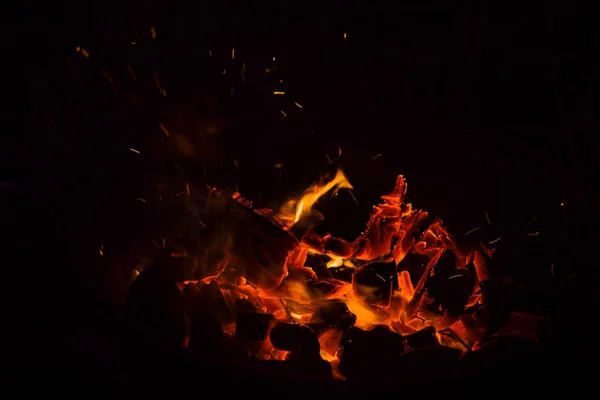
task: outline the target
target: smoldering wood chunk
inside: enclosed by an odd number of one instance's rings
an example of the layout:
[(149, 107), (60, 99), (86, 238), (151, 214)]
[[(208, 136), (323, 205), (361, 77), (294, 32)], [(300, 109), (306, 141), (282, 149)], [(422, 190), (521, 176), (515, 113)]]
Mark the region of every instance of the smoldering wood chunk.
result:
[(320, 279), (316, 278), (306, 282), (306, 287), (312, 299), (322, 299), (336, 292), (346, 284), (338, 280), (331, 278), (326, 278)]
[(222, 339), (223, 333), (222, 327), (219, 321), (215, 318), (213, 316), (202, 313), (197, 313), (191, 317), (190, 338), (188, 349), (195, 355), (207, 356), (214, 354)]
[(407, 346), (413, 349), (419, 349), (437, 346), (439, 345), (436, 335), (436, 330), (434, 327), (430, 326), (419, 331), (403, 336)]
[(428, 256), (412, 251), (410, 251), (398, 265), (398, 271), (402, 271), (404, 270), (408, 271), (413, 282), (418, 282), (430, 259)]
[(368, 332), (355, 327), (350, 328), (342, 340), (341, 358), (338, 369), (346, 378), (356, 380), (366, 379), (389, 378), (395, 374), (395, 366), (402, 357), (404, 350), (404, 342), (399, 334), (393, 332), (386, 326), (378, 326)]
[(355, 271), (353, 268), (349, 268), (344, 266), (340, 267), (337, 267), (329, 268), (329, 272), (333, 278), (346, 282), (352, 282), (352, 276)]
[(358, 295), (365, 298), (368, 303), (382, 307), (389, 307), (393, 290), (398, 289), (398, 283), (395, 262), (377, 262), (364, 265), (355, 271), (352, 281), (354, 292)]
[(276, 320), (272, 314), (250, 313), (238, 313), (236, 321), (236, 336), (239, 340), (258, 341), (264, 341), (268, 338), (271, 328), (275, 325)]
[(314, 331), (305, 325), (293, 324), (282, 322), (278, 322), (273, 328), (270, 333), (270, 340), (275, 349), (292, 352), (289, 359), (296, 360), (320, 360), (320, 345), (317, 336)]
[(325, 300), (323, 301), (313, 302), (313, 304), (316, 308), (314, 313), (311, 318), (311, 322), (316, 323), (323, 323), (331, 327), (335, 327), (343, 331), (346, 330), (355, 324), (357, 319), (356, 315), (352, 313), (344, 302), (337, 300)]
[(442, 311), (447, 311), (449, 316), (459, 316), (463, 313), (469, 298), (473, 291), (474, 284), (473, 279), (465, 270), (464, 272), (454, 274), (448, 277), (435, 275), (430, 278), (427, 283), (427, 296), (434, 300), (436, 305), (440, 307)]
[(233, 316), (224, 298), (223, 294), (216, 281), (212, 281), (208, 284), (203, 283), (191, 284), (187, 285), (183, 292), (186, 293), (186, 308), (189, 315), (193, 317), (196, 314), (205, 314), (216, 318), (223, 326), (233, 321)]
[(178, 347), (182, 347), (186, 330), (184, 296), (178, 287), (170, 271), (157, 263), (153, 263), (138, 275), (129, 288), (125, 306), (127, 316), (137, 325), (150, 336), (154, 336), (159, 341)]
[(458, 361), (462, 353), (461, 350), (440, 345), (406, 352), (402, 358), (395, 367), (396, 373), (404, 375), (428, 373), (442, 373), (455, 370), (458, 366)]
[(503, 377), (507, 373), (517, 374), (525, 372), (529, 375), (531, 371), (524, 371), (522, 367), (528, 367), (528, 364), (536, 360), (537, 356), (541, 354), (542, 349), (540, 345), (532, 339), (514, 335), (516, 336), (503, 336), (494, 338), (484, 343), (473, 345), (474, 351), (466, 353), (461, 359), (461, 363), (466, 372), (477, 374), (490, 371), (503, 371)]
[(237, 299), (234, 306), (235, 310), (236, 316), (240, 314), (250, 314), (257, 313), (257, 311), (255, 307), (249, 300), (245, 299)]

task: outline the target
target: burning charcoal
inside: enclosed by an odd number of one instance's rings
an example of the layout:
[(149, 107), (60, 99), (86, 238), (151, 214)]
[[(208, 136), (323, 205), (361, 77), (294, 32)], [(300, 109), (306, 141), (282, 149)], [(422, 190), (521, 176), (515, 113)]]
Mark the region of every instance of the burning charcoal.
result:
[(241, 314), (239, 313), (252, 314), (257, 312), (257, 311), (255, 307), (251, 302), (246, 299), (237, 299), (235, 303), (235, 309), (236, 315)]
[(322, 299), (339, 291), (339, 290), (343, 290), (347, 283), (339, 281), (335, 279), (327, 278), (322, 279), (314, 279), (306, 282), (306, 288), (309, 294), (311, 299)]
[(191, 317), (190, 339), (188, 347), (193, 354), (198, 355), (208, 355), (213, 354), (215, 350), (221, 341), (223, 336), (223, 332), (220, 322), (215, 318), (209, 315), (201, 313), (197, 313)]
[(177, 347), (183, 346), (186, 328), (184, 298), (169, 270), (157, 263), (153, 263), (137, 276), (129, 290), (126, 301), (126, 313), (133, 321), (147, 331), (148, 335), (155, 336), (160, 340)]
[[(473, 282), (472, 278), (468, 277), (466, 272), (455, 273), (448, 277), (441, 275), (436, 271), (434, 276), (430, 277), (427, 283), (427, 295), (431, 298), (435, 300), (435, 303), (441, 306), (442, 311), (447, 311), (449, 316), (461, 316), (469, 298), (473, 290)], [(448, 251), (444, 252), (452, 254)]]
[(189, 314), (193, 316), (198, 313), (202, 313), (213, 316), (223, 325), (225, 325), (233, 321), (233, 316), (224, 298), (223, 294), (216, 281), (212, 281), (208, 285), (201, 282), (195, 285), (187, 285), (186, 290), (186, 307)]
[(342, 348), (339, 368), (340, 372), (349, 379), (368, 379), (388, 377), (394, 375), (395, 371), (394, 367), (402, 357), (404, 350), (404, 343), (400, 335), (392, 331), (386, 326), (378, 326), (369, 331), (365, 331), (355, 327), (350, 328), (342, 340)]
[(413, 282), (417, 282), (421, 276), (427, 265), (429, 263), (430, 257), (416, 252), (410, 252), (405, 256), (403, 260), (399, 263), (398, 268), (399, 271), (404, 270), (408, 271)]
[(346, 282), (352, 282), (352, 276), (354, 272), (354, 269), (343, 266), (339, 267), (329, 268), (329, 272), (330, 272), (333, 278)]
[(406, 343), (410, 348), (415, 349), (419, 349), (431, 347), (439, 345), (436, 335), (436, 329), (432, 325), (414, 333), (403, 336)]
[(311, 322), (320, 322), (339, 329), (345, 331), (356, 323), (357, 316), (350, 312), (347, 306), (344, 302), (337, 300), (326, 300), (313, 303), (317, 307), (311, 319)]
[(270, 340), (274, 347), (279, 350), (291, 351), (290, 359), (299, 360), (303, 360), (320, 359), (320, 345), (315, 332), (307, 326), (282, 322), (278, 322), (270, 333)]
[(393, 290), (398, 288), (396, 268), (395, 262), (389, 262), (385, 263), (373, 263), (362, 266), (353, 274), (353, 289), (357, 295), (365, 297), (369, 303), (385, 307), (389, 307)]
[(270, 330), (275, 325), (276, 321), (272, 314), (249, 313), (251, 314), (244, 313), (240, 313), (237, 315), (236, 326), (236, 337), (241, 340), (256, 341), (264, 341), (268, 338)]
[(406, 353), (397, 364), (395, 369), (396, 373), (404, 375), (425, 373), (442, 372), (446, 372), (454, 370), (458, 365), (458, 361), (462, 353), (461, 350), (440, 345), (433, 347), (411, 351)]

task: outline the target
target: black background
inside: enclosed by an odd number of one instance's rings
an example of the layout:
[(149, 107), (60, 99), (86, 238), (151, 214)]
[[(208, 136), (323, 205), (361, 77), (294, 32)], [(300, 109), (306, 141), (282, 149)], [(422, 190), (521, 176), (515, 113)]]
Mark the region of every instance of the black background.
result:
[[(132, 241), (153, 236), (156, 223), (134, 198), (157, 196), (157, 182), (168, 182), (170, 194), (182, 191), (186, 181), (238, 189), (260, 207), (273, 207), (341, 164), (353, 185), (358, 204), (345, 191), (318, 206), (327, 218), (323, 229), (351, 240), (360, 232), (373, 204), (392, 188), (396, 174), (404, 174), (409, 182), (408, 200), (442, 218), (456, 236), (486, 223), (486, 211), (497, 236), (525, 238), (525, 233), (541, 232), (518, 249), (525, 254), (506, 267), (516, 280), (531, 285), (593, 273), (597, 192), (599, 60), (598, 43), (598, 5), (591, 2), (458, 2), (426, 1), (370, 2), (354, 1), (74, 2), (24, 2), (4, 39), (20, 55), (11, 62), (23, 67), (24, 128), (7, 138), (9, 207), (18, 244), (33, 261), (37, 277), (53, 277), (53, 293), (72, 300), (79, 285), (105, 302), (120, 299), (105, 275), (108, 261), (98, 259), (97, 250), (102, 242), (108, 260), (122, 260), (131, 254)], [(158, 122), (188, 141), (194, 155), (186, 157), (160, 129)], [(247, 83), (239, 83), (239, 68), (245, 62)], [(156, 73), (167, 95), (159, 94), (152, 74)], [(91, 54), (88, 60), (74, 49), (79, 45)], [(172, 168), (174, 161), (185, 169), (184, 177)], [(157, 39), (150, 39), (150, 27), (156, 27)], [(130, 64), (138, 81), (133, 81), (126, 64)], [(530, 232), (524, 225), (538, 217)], [(274, 90), (286, 91), (286, 96), (272, 96)], [(212, 123), (219, 133), (207, 134)]]

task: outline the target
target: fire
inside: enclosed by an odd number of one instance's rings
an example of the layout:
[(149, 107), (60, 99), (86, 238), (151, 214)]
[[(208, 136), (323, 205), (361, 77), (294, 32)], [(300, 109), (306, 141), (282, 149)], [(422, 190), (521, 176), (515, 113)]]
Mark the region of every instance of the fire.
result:
[(316, 183), (304, 191), (303, 195), (298, 199), (294, 199), (287, 202), (281, 209), (277, 217), (282, 220), (292, 222), (288, 227), (288, 228), (294, 225), (303, 217), (309, 215), (314, 204), (323, 196), (333, 189), (335, 194), (340, 189), (344, 188), (348, 189), (352, 189), (353, 187), (341, 169), (338, 169), (333, 179), (324, 184)]

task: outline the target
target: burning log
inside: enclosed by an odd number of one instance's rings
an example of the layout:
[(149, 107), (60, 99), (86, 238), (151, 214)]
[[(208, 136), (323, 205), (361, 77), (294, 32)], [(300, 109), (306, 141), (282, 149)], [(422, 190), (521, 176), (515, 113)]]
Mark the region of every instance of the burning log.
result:
[(354, 293), (363, 298), (369, 303), (384, 308), (389, 308), (391, 304), (391, 299), (394, 289), (398, 289), (398, 283), (396, 269), (396, 264), (393, 262), (377, 262), (368, 264), (361, 267), (353, 274), (352, 282)]
[(196, 284), (188, 284), (184, 290), (186, 305), (186, 309), (189, 315), (193, 316), (197, 314), (204, 314), (209, 315), (217, 319), (224, 326), (233, 321), (233, 315), (224, 298), (223, 293), (215, 280), (207, 284), (200, 282)]
[(388, 378), (396, 374), (396, 367), (404, 352), (404, 342), (401, 335), (391, 331), (387, 326), (377, 326), (368, 332), (355, 327), (350, 328), (342, 340), (342, 346), (339, 370), (346, 378), (355, 380), (366, 379)]
[(323, 323), (330, 327), (335, 327), (343, 332), (354, 325), (357, 319), (356, 315), (349, 311), (348, 307), (344, 302), (335, 300), (324, 300), (326, 301), (313, 302), (312, 304), (317, 306), (310, 322)]
[(407, 346), (413, 349), (421, 349), (440, 345), (436, 336), (436, 329), (431, 326), (423, 329), (419, 331), (403, 336)]
[(314, 331), (305, 325), (291, 324), (283, 322), (278, 322), (272, 329), (270, 333), (270, 339), (274, 348), (292, 352), (289, 359), (294, 360), (301, 360), (308, 361), (321, 360), (320, 353), (320, 344)]
[(262, 342), (267, 339), (272, 328), (276, 323), (276, 321), (272, 314), (250, 313), (238, 313), (235, 327), (236, 337), (240, 340), (244, 340), (258, 342)]
[(128, 317), (150, 335), (170, 346), (183, 347), (186, 330), (184, 296), (178, 287), (173, 275), (173, 271), (156, 263), (153, 263), (138, 275), (131, 285), (126, 300), (125, 309)]

